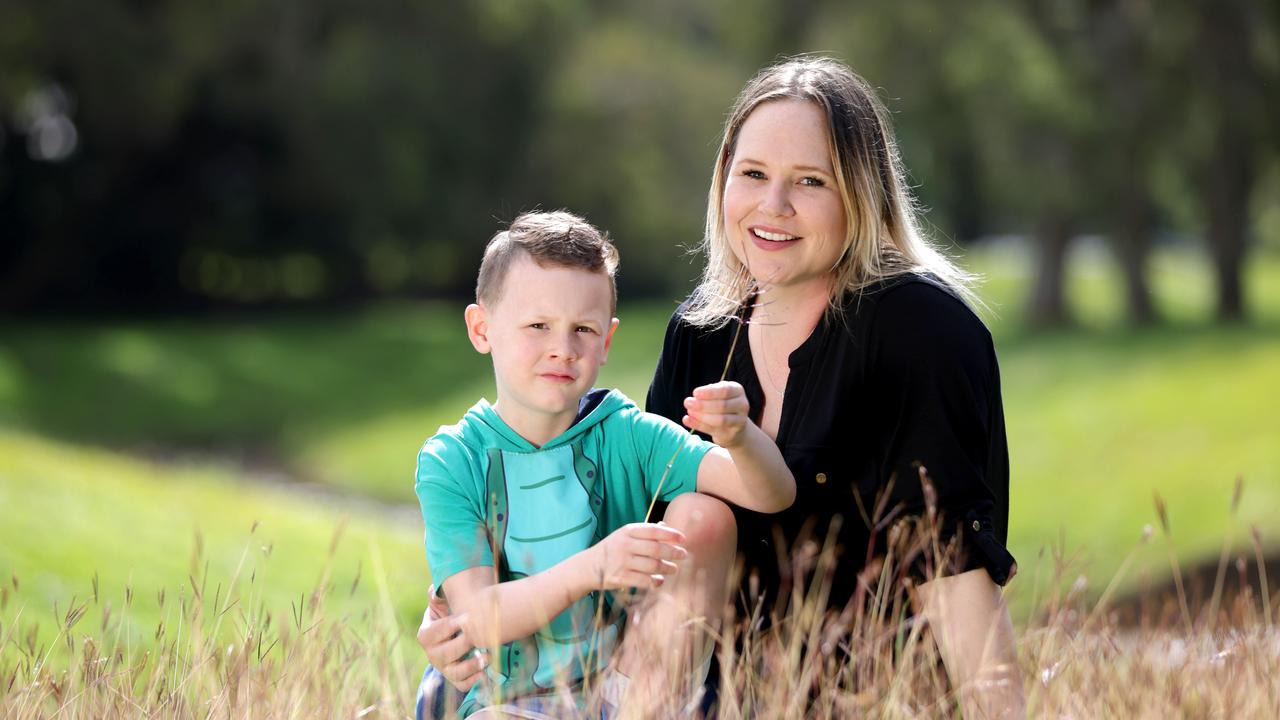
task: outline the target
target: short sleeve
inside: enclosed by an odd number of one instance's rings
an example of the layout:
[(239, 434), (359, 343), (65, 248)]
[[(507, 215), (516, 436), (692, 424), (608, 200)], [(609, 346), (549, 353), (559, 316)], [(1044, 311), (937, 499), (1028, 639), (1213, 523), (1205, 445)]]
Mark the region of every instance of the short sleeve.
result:
[(658, 499), (665, 502), (683, 493), (696, 490), (698, 468), (703, 458), (715, 444), (706, 441), (666, 418), (634, 408), (635, 417), (631, 419), (631, 432), (636, 455), (641, 464), (647, 496), (652, 497), (658, 493)]
[(493, 559), (482, 512), (482, 498), (477, 496), (477, 484), (475, 478), (479, 477), (480, 469), (465, 448), (450, 439), (437, 436), (427, 441), (418, 455), (415, 488), (424, 520), (426, 557), (435, 585), (440, 588), (446, 579), (460, 571), (479, 566), (493, 566)]
[(944, 540), (960, 534), (964, 555), (962, 570), (984, 567), (995, 582), (1004, 585), (1014, 572), (1015, 560), (1006, 548), (1008, 503), (1008, 459), (996, 357), (989, 332), (967, 306), (943, 290), (926, 283), (911, 283), (892, 290), (880, 301), (870, 340), (873, 356), (871, 387), (876, 388), (882, 413), (880, 476), (895, 478), (891, 499), (910, 515), (926, 510), (920, 475), (924, 472), (936, 490)]

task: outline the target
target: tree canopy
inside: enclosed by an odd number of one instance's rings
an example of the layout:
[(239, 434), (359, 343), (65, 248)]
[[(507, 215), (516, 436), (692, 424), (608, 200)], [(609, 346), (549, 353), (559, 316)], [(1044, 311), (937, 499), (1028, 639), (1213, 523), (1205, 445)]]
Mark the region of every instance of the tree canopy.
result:
[(1005, 1), (854, 4), (823, 0), (618, 3), (610, 0), (442, 3), (335, 0), (200, 3), (21, 1), (0, 5), (0, 301), (2, 312), (126, 310), (170, 311), (468, 293), (483, 244), (503, 222), (528, 209), (570, 207), (610, 231), (623, 253), (623, 296), (678, 296), (696, 271), (676, 250), (699, 242), (712, 161), (725, 112), (739, 88), (758, 68), (786, 54), (818, 50), (843, 58), (884, 93), (930, 225), (947, 242), (1011, 233), (1034, 236), (1044, 250), (1035, 308), (1048, 323), (1068, 315), (1056, 279), (1069, 238), (1082, 231), (1109, 237), (1130, 279), (1132, 315), (1144, 321), (1142, 259), (1157, 237), (1173, 234), (1206, 237), (1218, 262), (1223, 316), (1240, 316), (1239, 266), (1256, 237), (1280, 234), (1264, 217), (1277, 217), (1280, 11), (1273, 2), (1184, 0), (1155, 4), (1127, 0)]

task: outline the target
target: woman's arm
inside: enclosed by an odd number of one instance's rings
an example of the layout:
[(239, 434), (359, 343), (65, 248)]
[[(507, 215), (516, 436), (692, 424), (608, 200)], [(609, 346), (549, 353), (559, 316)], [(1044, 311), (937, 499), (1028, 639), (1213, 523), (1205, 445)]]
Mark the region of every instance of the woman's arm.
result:
[(444, 588), (463, 634), (474, 647), (491, 648), (531, 635), (592, 590), (657, 587), (663, 583), (665, 577), (678, 571), (675, 561), (685, 558), (684, 535), (677, 529), (659, 524), (635, 523), (620, 528), (599, 543), (575, 554), (546, 570), (521, 579), (498, 583), (492, 567), (478, 566), (456, 573), (445, 580)]
[(919, 600), (938, 647), (952, 684), (959, 692), (965, 718), (1021, 718), (1025, 716), (1025, 706), (1012, 625), (1001, 591), (983, 568), (929, 581), (919, 586)]
[(452, 685), (460, 692), (466, 692), (480, 680), (487, 662), (485, 655), (471, 652), (476, 648), (464, 634), (456, 616), (452, 614), (446, 601), (437, 594), (434, 584), (430, 592), (430, 601), (416, 636), (419, 643), (427, 655), (429, 663)]

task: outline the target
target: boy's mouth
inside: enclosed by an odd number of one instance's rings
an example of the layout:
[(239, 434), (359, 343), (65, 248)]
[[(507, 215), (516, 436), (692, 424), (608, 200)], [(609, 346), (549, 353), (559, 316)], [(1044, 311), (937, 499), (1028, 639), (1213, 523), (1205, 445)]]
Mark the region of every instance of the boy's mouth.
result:
[(542, 373), (538, 376), (553, 383), (565, 384), (572, 383), (576, 378), (570, 375), (559, 373), (549, 372), (551, 373)]

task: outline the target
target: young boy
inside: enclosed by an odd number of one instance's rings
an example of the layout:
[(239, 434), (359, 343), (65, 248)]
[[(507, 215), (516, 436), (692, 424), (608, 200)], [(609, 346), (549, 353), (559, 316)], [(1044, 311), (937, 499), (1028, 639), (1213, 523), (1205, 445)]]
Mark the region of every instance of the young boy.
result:
[[(714, 446), (664, 418), (642, 412), (620, 392), (592, 389), (615, 332), (617, 251), (605, 236), (577, 215), (557, 212), (523, 214), (488, 243), (477, 281), (477, 301), (464, 311), (469, 339), (478, 352), (492, 355), (497, 391), (496, 402), (479, 401), (456, 425), (444, 427), (424, 444), (418, 458), (416, 489), (425, 521), (427, 558), (434, 580), (443, 590), (468, 646), (497, 651), (488, 656), (487, 679), (472, 686), (458, 711), (530, 718), (580, 710), (582, 698), (562, 691), (604, 677), (616, 703), (631, 677), (627, 705), (646, 704), (666, 671), (698, 663), (692, 616), (718, 616), (735, 542), (732, 516), (718, 498), (761, 512), (783, 511), (795, 499), (795, 482), (773, 442), (747, 418), (748, 404), (741, 386), (727, 382), (699, 388), (687, 402), (685, 425), (713, 436)], [(641, 622), (633, 618), (620, 648), (621, 622), (609, 590), (659, 588), (649, 594)], [(671, 503), (662, 523), (643, 522), (654, 497)]]

